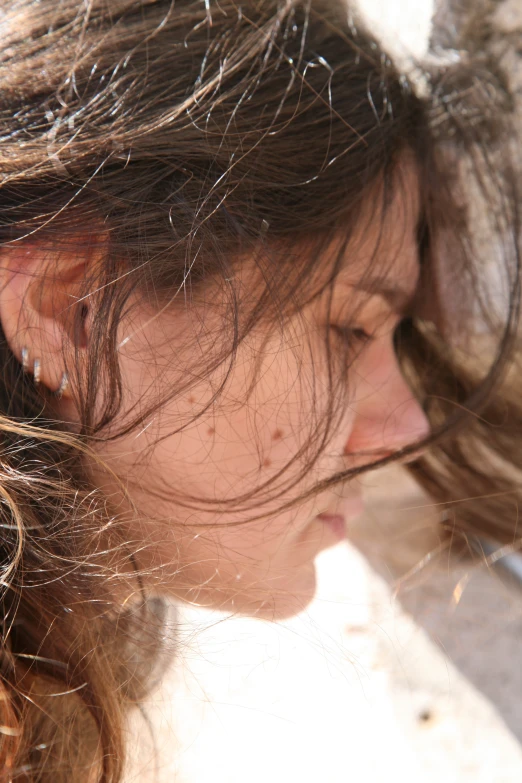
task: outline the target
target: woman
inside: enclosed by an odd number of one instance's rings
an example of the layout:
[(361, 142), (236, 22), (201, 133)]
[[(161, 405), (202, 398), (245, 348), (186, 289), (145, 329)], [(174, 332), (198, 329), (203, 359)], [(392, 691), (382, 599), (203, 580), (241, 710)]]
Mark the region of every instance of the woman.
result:
[[(1, 218), (2, 430), (2, 768), (5, 781), (119, 781), (124, 755), (121, 732), (126, 708), (142, 695), (162, 637), (153, 594), (265, 617), (285, 617), (306, 606), (314, 594), (314, 556), (344, 536), (347, 523), (362, 507), (356, 476), (374, 466), (401, 458), (442, 501), (494, 494), (489, 503), (457, 505), (459, 526), (510, 538), (517, 525), (504, 493), (513, 486), (503, 475), (519, 413), (502, 378), (516, 326), (517, 283), (516, 202), (497, 160), (498, 179), (493, 177), (478, 117), (468, 124), (441, 86), (433, 85), (434, 99), (421, 101), (368, 34), (349, 27), (343, 7), (297, 0), (242, 3), (146, 0), (31, 2), (16, 0), (2, 10)], [(497, 230), (510, 306), (501, 328), (480, 312), (483, 270), (472, 247), (465, 197), (448, 150), (436, 142), (447, 137), (492, 205), (480, 223), (488, 239)], [(485, 445), (498, 456), (484, 467)], [(481, 363), (469, 361), (479, 338)]]

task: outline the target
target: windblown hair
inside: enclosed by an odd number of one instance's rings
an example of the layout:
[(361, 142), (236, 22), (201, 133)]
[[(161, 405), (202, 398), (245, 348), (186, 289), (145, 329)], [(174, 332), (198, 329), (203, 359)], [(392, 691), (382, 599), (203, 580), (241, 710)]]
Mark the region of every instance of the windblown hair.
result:
[[(17, 243), (83, 246), (97, 255), (96, 275), (85, 283), (85, 297), (96, 297), (87, 372), (69, 367), (81, 420), (78, 433), (53, 418), (49, 394), (31, 381), (0, 332), (1, 519), (0, 779), (4, 781), (117, 783), (122, 776), (124, 711), (144, 693), (157, 640), (153, 613), (145, 591), (130, 611), (115, 598), (136, 547), (83, 468), (84, 456), (120, 411), (122, 391), (117, 358), (117, 328), (133, 293), (159, 305), (177, 306), (177, 293), (188, 288), (195, 295), (210, 281), (221, 281), (225, 296), (222, 333), (204, 358), (204, 369), (232, 366), (237, 347), (253, 327), (279, 322), (323, 287), (334, 280), (341, 254), (326, 270), (325, 251), (336, 238), (348, 243), (370, 198), (387, 205), (405, 153), (414, 160), (422, 185), (422, 217), (418, 231), (426, 309), (402, 322), (395, 338), (400, 359), (433, 426), (429, 453), (412, 466), (413, 473), (452, 510), (454, 528), (510, 541), (517, 535), (515, 509), (521, 411), (505, 368), (513, 367), (518, 310), (518, 194), (508, 153), (509, 105), (500, 81), (484, 86), (470, 64), (424, 74), (422, 99), (367, 32), (349, 24), (346, 9), (307, 0), (175, 0), (6, 0), (0, 12), (0, 240), (4, 248)], [(236, 260), (253, 256), (266, 284), (246, 313), (230, 281)], [(341, 384), (331, 374), (331, 407), (313, 426), (304, 472), (314, 463), (335, 423)], [(505, 306), (493, 313), (485, 296), (492, 266), (504, 282)], [(490, 241), (488, 258), (473, 238), (476, 225)], [(85, 315), (81, 298), (73, 312), (78, 335)], [(187, 369), (186, 384), (171, 394), (188, 393), (196, 366)], [(151, 636), (135, 641), (144, 621), (150, 622)], [(477, 215), (467, 206), (471, 198), (488, 206)], [(127, 432), (143, 423), (144, 413), (123, 425)], [(271, 489), (282, 497), (289, 486), (282, 481)], [(454, 271), (445, 287), (441, 282), (445, 267)], [(354, 472), (332, 477), (332, 484), (351, 477)]]

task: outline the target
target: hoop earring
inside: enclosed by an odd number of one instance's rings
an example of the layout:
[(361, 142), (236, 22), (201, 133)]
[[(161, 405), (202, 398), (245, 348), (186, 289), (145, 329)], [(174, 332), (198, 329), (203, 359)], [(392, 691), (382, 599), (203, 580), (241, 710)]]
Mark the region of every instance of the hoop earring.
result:
[(41, 363), (40, 359), (36, 359), (34, 360), (33, 371), (34, 382), (37, 386), (40, 382), (41, 378)]
[(64, 372), (62, 376), (61, 382), (59, 387), (55, 394), (58, 399), (62, 398), (69, 385), (68, 373)]

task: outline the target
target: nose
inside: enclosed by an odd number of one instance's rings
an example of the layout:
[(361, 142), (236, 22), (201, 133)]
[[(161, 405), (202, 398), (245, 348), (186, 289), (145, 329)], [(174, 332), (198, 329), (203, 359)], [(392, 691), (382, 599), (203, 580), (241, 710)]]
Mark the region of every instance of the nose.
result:
[(430, 429), (429, 423), (422, 409), (405, 380), (402, 374), (391, 345), (387, 357), (382, 356), (378, 366), (365, 377), (360, 367), (360, 380), (356, 394), (356, 399), (352, 409), (356, 412), (352, 428), (344, 449), (346, 456), (383, 457), (421, 441), (428, 436)]

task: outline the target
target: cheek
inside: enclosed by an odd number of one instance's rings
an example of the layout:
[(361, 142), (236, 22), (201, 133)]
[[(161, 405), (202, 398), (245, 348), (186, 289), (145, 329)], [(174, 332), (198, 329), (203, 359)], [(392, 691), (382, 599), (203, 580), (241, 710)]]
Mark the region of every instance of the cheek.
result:
[(146, 434), (144, 441), (149, 441), (150, 455), (145, 464), (137, 454), (134, 468), (146, 479), (149, 489), (159, 485), (171, 488), (176, 496), (187, 494), (202, 500), (219, 504), (239, 498), (248, 499), (249, 495), (259, 490), (265, 482), (273, 481), (279, 472), (288, 464), (299, 449), (299, 442), (290, 416), (282, 409), (274, 410), (257, 404), (253, 413), (248, 407), (237, 411), (215, 413), (199, 419), (197, 423), (176, 434), (169, 432), (168, 422), (161, 417), (158, 426)]
[[(304, 360), (304, 353), (275, 342), (263, 346), (263, 360), (257, 364), (258, 352), (244, 351), (238, 356), (224, 391), (213, 406), (205, 411), (222, 379), (217, 377), (194, 386), (183, 396), (170, 401), (129, 435), (106, 445), (104, 454), (112, 466), (127, 482), (132, 498), (141, 513), (136, 535), (146, 542), (139, 555), (145, 566), (159, 567), (177, 592), (192, 600), (200, 600), (205, 583), (209, 590), (240, 592), (244, 597), (255, 592), (313, 595), (314, 577), (313, 560), (320, 550), (333, 542), (326, 540), (324, 526), (313, 519), (328, 506), (323, 498), (313, 499), (290, 510), (280, 511), (281, 504), (293, 499), (315, 481), (338, 470), (349, 417), (336, 431), (340, 448), (330, 448), (313, 471), (295, 485), (303, 467), (303, 459), (296, 459), (325, 411), (326, 386), (315, 365)], [(161, 375), (162, 389), (158, 389), (155, 376), (137, 362), (136, 353), (125, 355), (125, 383), (130, 403), (142, 399), (143, 389), (154, 388), (154, 394), (180, 383), (173, 373)], [(263, 513), (268, 517), (250, 522), (251, 517)], [(289, 489), (275, 493), (284, 481)], [(258, 381), (252, 388), (254, 370)], [(176, 433), (182, 421), (187, 425)]]
[(354, 368), (355, 383), (353, 389), (354, 403), (370, 403), (382, 404), (383, 399), (386, 395), (386, 391), (390, 381), (397, 373), (397, 361), (391, 340), (376, 341), (374, 345), (370, 345), (364, 352)]
[[(295, 463), (295, 458), (310, 437), (312, 398), (311, 384), (292, 351), (265, 347), (265, 357), (258, 368), (249, 354), (240, 355), (225, 389), (211, 409), (204, 411), (211, 399), (213, 384), (198, 385), (185, 396), (158, 413), (156, 420), (142, 435), (139, 451), (150, 446), (150, 457), (145, 466), (153, 481), (176, 481), (183, 489), (206, 499), (227, 500), (252, 492), (274, 477), (294, 460), (294, 465), (285, 473), (285, 482), (295, 476), (302, 465)], [(178, 433), (172, 432), (180, 419), (191, 423)], [(257, 380), (254, 387), (250, 389), (255, 370)], [(138, 471), (142, 462), (136, 453)]]
[[(329, 443), (309, 474), (301, 476), (310, 450), (306, 448), (314, 429), (320, 433), (324, 424), (322, 420), (329, 397), (325, 379), (321, 374), (319, 350), (312, 360), (296, 335), (295, 345), (290, 347), (277, 339), (263, 346), (262, 360), (258, 362), (261, 346), (242, 346), (224, 390), (213, 407), (206, 410), (222, 380), (217, 376), (194, 386), (184, 395), (171, 401), (142, 425), (141, 429), (112, 445), (112, 465), (124, 477), (130, 476), (141, 509), (148, 515), (167, 517), (185, 523), (192, 523), (203, 515), (183, 505), (184, 495), (206, 502), (230, 502), (238, 497), (243, 499), (242, 506), (250, 505), (250, 516), (257, 511), (276, 512), (282, 501), (290, 500), (318, 480), (332, 475), (344, 468), (342, 454), (355, 418), (354, 408), (347, 404)], [(159, 387), (139, 351), (133, 350), (122, 354), (125, 387), (131, 404), (140, 399), (144, 389), (154, 389), (151, 399), (167, 389), (179, 386), (179, 377), (163, 372)], [(221, 514), (210, 507), (207, 512), (220, 522), (229, 517), (228, 509)], [(275, 490), (290, 486), (298, 478), (298, 484), (274, 501)], [(255, 507), (248, 501), (255, 493)], [(180, 422), (186, 424), (179, 433)]]

